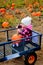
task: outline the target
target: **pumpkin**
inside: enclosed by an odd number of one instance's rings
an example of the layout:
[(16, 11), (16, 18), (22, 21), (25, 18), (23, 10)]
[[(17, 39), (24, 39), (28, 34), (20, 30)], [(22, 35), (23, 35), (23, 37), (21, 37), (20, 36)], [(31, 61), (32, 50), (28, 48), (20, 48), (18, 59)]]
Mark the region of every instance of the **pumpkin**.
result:
[(30, 5), (28, 7), (32, 8), (33, 7), (32, 4), (28, 4)]
[[(19, 34), (14, 34), (11, 39), (12, 41), (16, 41), (16, 42), (13, 42), (13, 44), (16, 44), (17, 43), (19, 44), (22, 41), (20, 40), (22, 38), (22, 35)], [(16, 40), (17, 40), (17, 41)]]
[(14, 10), (14, 7), (11, 7), (11, 10)]
[(6, 10), (5, 8), (1, 8), (0, 11), (0, 12), (2, 15), (5, 14)]
[(34, 3), (34, 7), (39, 6), (39, 4), (40, 3), (36, 2)]
[(41, 12), (40, 11), (36, 13), (36, 16), (41, 16)]
[(5, 8), (1, 8), (0, 11), (1, 12), (6, 12), (6, 9)]
[(3, 28), (5, 28), (9, 27), (9, 23), (7, 22), (3, 22), (2, 25)]
[(33, 11), (32, 16), (41, 16), (41, 12), (40, 11), (38, 12), (34, 12)]
[(30, 9), (27, 11), (32, 12), (32, 8), (28, 8)]
[(43, 11), (43, 6), (40, 6), (40, 10)]
[(36, 1), (35, 4), (38, 5), (39, 5), (39, 2)]
[(12, 7), (16, 6), (14, 5), (16, 4), (12, 3)]
[(32, 12), (31, 14), (32, 16), (36, 16), (36, 12)]
[(32, 8), (33, 7), (32, 4), (28, 4), (30, 5), (28, 7)]

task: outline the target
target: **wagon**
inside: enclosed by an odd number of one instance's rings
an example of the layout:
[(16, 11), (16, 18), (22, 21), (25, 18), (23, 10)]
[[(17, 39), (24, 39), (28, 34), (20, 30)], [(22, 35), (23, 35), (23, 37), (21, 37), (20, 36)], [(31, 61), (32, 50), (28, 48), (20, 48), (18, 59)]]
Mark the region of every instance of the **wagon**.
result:
[[(11, 39), (9, 37), (9, 31), (15, 30), (15, 28), (11, 28), (11, 29), (4, 30), (0, 30), (0, 34), (1, 32), (5, 32), (6, 33), (6, 37), (7, 41), (5, 42), (0, 42), (0, 48), (3, 47), (2, 51), (3, 49), (3, 53), (1, 50), (0, 53), (0, 62), (9, 60), (15, 58), (22, 57), (23, 56), (24, 57), (24, 61), (25, 65), (34, 65), (37, 59), (37, 56), (36, 51), (40, 50), (41, 48), (41, 40), (42, 34), (41, 34), (37, 32), (32, 30), (32, 36), (28, 37), (29, 40), (30, 39), (27, 43), (25, 40), (26, 39), (28, 39), (26, 37), (24, 38), (19, 39), (21, 40), (20, 44), (17, 48), (16, 46), (14, 47), (13, 48), (12, 43), (18, 41), (18, 40), (11, 41)], [(11, 50), (11, 54), (7, 55), (6, 52), (6, 45), (9, 45), (9, 47)], [(7, 50), (9, 50), (8, 47)], [(7, 53), (8, 53), (8, 52), (7, 51)]]

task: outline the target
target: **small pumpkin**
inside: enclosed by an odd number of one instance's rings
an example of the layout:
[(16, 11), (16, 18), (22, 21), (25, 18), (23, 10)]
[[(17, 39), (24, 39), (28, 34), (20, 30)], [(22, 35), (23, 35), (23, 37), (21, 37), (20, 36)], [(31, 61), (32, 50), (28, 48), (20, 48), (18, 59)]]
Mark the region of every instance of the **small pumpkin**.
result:
[(33, 7), (32, 4), (28, 4), (30, 5), (28, 7), (32, 8)]
[(12, 10), (14, 10), (14, 7), (9, 8)]
[(32, 12), (31, 14), (32, 16), (36, 16), (37, 15), (36, 12)]
[(0, 11), (1, 12), (6, 12), (6, 9), (5, 8), (1, 8)]
[[(22, 35), (19, 34), (14, 34), (11, 38), (12, 41), (16, 41), (16, 42), (13, 42), (13, 44), (16, 44), (17, 43), (19, 44), (22, 41), (20, 40), (22, 38)], [(17, 41), (16, 40), (17, 40)]]
[(12, 3), (12, 7), (16, 6), (14, 5), (16, 4)]
[(34, 5), (34, 7), (38, 6), (37, 7), (39, 6), (39, 2), (36, 2), (32, 5)]
[(2, 25), (3, 28), (5, 28), (9, 27), (9, 23), (7, 22), (3, 22)]
[(32, 12), (32, 8), (28, 8), (30, 9), (27, 11)]
[(38, 5), (39, 5), (39, 2), (36, 1), (35, 4)]
[(40, 6), (40, 10), (43, 11), (43, 6)]
[(36, 16), (41, 16), (41, 12), (40, 11), (36, 13)]

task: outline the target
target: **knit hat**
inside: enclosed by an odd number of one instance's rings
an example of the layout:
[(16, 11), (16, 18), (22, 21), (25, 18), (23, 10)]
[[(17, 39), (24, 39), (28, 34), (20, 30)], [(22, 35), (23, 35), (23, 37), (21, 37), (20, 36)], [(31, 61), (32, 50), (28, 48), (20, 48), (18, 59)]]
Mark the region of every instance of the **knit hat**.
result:
[(21, 20), (21, 24), (25, 25), (26, 26), (30, 25), (31, 23), (32, 18), (28, 16), (26, 17)]

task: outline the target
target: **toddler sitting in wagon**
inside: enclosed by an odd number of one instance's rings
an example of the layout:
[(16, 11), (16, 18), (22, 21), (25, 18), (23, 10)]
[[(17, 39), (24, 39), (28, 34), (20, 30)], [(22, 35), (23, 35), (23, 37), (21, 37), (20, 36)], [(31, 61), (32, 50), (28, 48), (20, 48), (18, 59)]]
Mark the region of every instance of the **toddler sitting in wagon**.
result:
[[(16, 27), (18, 28), (17, 32), (18, 30), (18, 35), (22, 35), (21, 38), (25, 38), (26, 37), (27, 38), (32, 35), (32, 30), (31, 32), (32, 28), (32, 23), (31, 25), (32, 18), (28, 16), (26, 17), (21, 20), (21, 24), (20, 24)], [(19, 46), (19, 42), (15, 44), (18, 45), (16, 46)], [(28, 39), (24, 40), (26, 41), (30, 40)], [(14, 44), (13, 44), (14, 47), (16, 45)], [(19, 38), (19, 37), (18, 36), (18, 38)]]
[[(32, 23), (31, 25), (32, 18), (28, 16), (24, 18), (21, 20), (21, 23), (18, 27), (18, 33), (22, 35), (24, 37), (28, 37), (32, 35), (32, 30), (31, 32), (32, 28)], [(21, 27), (21, 28), (20, 29), (20, 27)]]

